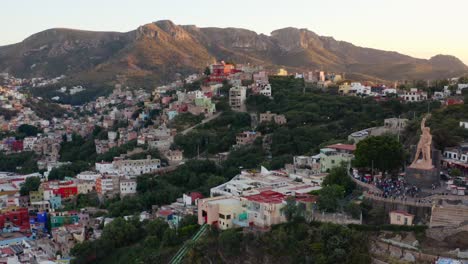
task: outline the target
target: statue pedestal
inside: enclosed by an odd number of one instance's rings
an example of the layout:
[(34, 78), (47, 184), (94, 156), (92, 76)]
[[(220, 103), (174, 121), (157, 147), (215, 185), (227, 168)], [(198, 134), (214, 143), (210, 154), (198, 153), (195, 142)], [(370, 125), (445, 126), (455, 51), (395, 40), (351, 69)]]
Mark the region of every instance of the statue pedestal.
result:
[(433, 186), (431, 185), (439, 186), (440, 184), (440, 173), (438, 168), (424, 169), (408, 167), (405, 172), (406, 172), (405, 178), (406, 182), (410, 185), (414, 185), (420, 188), (430, 188)]

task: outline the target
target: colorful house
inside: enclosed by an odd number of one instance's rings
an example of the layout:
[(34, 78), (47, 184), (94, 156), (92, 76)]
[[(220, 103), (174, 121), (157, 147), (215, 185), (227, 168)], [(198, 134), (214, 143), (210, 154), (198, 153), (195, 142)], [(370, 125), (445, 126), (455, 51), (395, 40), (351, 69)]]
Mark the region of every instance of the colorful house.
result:
[(46, 212), (39, 212), (35, 215), (37, 216), (31, 217), (29, 219), (29, 224), (31, 232), (35, 235), (37, 235), (38, 232), (42, 232), (46, 233), (47, 231), (47, 224), (48, 216)]
[(26, 208), (20, 208), (18, 209), (9, 211), (1, 213), (0, 216), (0, 228), (2, 229), (7, 228), (11, 228), (15, 227), (20, 229), (21, 230), (29, 230), (29, 216), (28, 209)]
[(50, 219), (51, 224), (51, 228), (55, 228), (60, 227), (66, 225), (79, 223), (80, 219), (80, 218), (77, 212), (72, 211), (70, 212), (63, 212), (51, 214)]
[(62, 202), (62, 200), (61, 196), (54, 196), (49, 199), (50, 207), (52, 209), (58, 209), (62, 207), (61, 200)]

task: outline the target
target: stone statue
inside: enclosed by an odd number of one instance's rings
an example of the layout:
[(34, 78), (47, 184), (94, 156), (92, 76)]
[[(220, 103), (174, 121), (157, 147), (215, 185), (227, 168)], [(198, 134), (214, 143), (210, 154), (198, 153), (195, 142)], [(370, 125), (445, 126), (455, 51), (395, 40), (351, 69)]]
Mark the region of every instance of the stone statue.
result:
[[(418, 142), (416, 154), (413, 162), (410, 166), (411, 168), (424, 169), (431, 169), (435, 166), (433, 166), (431, 154), (432, 150), (431, 145), (432, 147), (432, 136), (430, 132), (430, 128), (425, 126), (426, 118), (425, 116), (421, 123), (421, 129), (422, 133), (419, 142)], [(419, 157), (422, 156), (422, 158)]]

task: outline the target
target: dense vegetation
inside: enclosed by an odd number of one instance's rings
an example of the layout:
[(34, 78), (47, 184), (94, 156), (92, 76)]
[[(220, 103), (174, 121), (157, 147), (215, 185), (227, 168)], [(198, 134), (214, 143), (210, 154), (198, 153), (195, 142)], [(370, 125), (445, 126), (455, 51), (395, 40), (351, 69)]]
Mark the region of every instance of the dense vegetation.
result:
[[(276, 226), (270, 232), (255, 236), (251, 233), (246, 233), (236, 229), (219, 232), (215, 230), (209, 230), (207, 235), (203, 239), (196, 243), (185, 259), (185, 263), (241, 263), (245, 262), (258, 263), (264, 262), (279, 263), (370, 263), (370, 256), (368, 252), (367, 234), (347, 227), (331, 224), (308, 224), (299, 218), (293, 222)], [(102, 237), (95, 241), (87, 241), (74, 247), (72, 253), (76, 258), (73, 263), (167, 263), (184, 241), (194, 234), (198, 228), (195, 217), (187, 217), (180, 223), (178, 229), (172, 229), (164, 222), (160, 220), (140, 222), (136, 219), (126, 221), (121, 218), (117, 218), (111, 223), (105, 227)]]
[(66, 84), (69, 89), (73, 86), (66, 83), (58, 85), (52, 85), (45, 87), (29, 89), (33, 96), (37, 97), (41, 97), (49, 99), (59, 96), (59, 100), (57, 102), (64, 104), (77, 105), (81, 105), (87, 102), (92, 101), (101, 96), (105, 96), (111, 93), (113, 89), (113, 87), (109, 85), (98, 85), (94, 83), (81, 84), (85, 89), (85, 90), (72, 95), (67, 92), (67, 93), (60, 92), (60, 88)]
[[(378, 102), (371, 98), (365, 98), (345, 96), (338, 96), (329, 93), (313, 90), (304, 90), (300, 79), (273, 77), (271, 81), (274, 99), (271, 100), (263, 96), (252, 96), (248, 98), (247, 103), (249, 110), (256, 111), (260, 113), (268, 110), (274, 113), (285, 114), (288, 121), (287, 126), (278, 128), (265, 126), (258, 128), (262, 131), (272, 133), (273, 141), (271, 151), (274, 159), (286, 154), (298, 155), (316, 153), (320, 147), (329, 142), (346, 141), (348, 135), (356, 131), (375, 126), (383, 125), (383, 119), (393, 117), (411, 118), (427, 111), (427, 103), (402, 103), (397, 100)], [(430, 109), (437, 109), (441, 104), (437, 102), (431, 102)]]
[(66, 177), (73, 177), (75, 176), (81, 172), (87, 170), (91, 165), (92, 164), (82, 161), (74, 161), (76, 162), (69, 163), (56, 168), (53, 168), (50, 172), (48, 176), (48, 180), (62, 180)]
[(25, 137), (36, 136), (38, 135), (36, 134), (43, 132), (38, 127), (26, 124), (21, 124), (17, 129), (16, 139), (21, 139)]
[(188, 128), (193, 126), (199, 123), (204, 119), (204, 115), (202, 114), (198, 115), (194, 115), (190, 113), (184, 113), (177, 115), (171, 122), (171, 127), (176, 129), (179, 131), (181, 131)]
[(194, 217), (188, 217), (181, 221), (177, 230), (169, 228), (168, 224), (161, 220), (149, 221), (142, 222), (137, 218), (126, 221), (122, 218), (117, 218), (112, 222), (105, 226), (101, 238), (94, 241), (86, 241), (75, 246), (71, 252), (77, 258), (72, 261), (76, 264), (90, 263), (168, 263), (173, 254), (176, 252), (183, 242), (196, 232), (198, 226)]
[(235, 144), (235, 137), (237, 133), (250, 129), (250, 116), (246, 113), (240, 113), (228, 111), (221, 114), (221, 116), (205, 124), (201, 125), (194, 131), (192, 131), (185, 135), (177, 135), (175, 138), (175, 145), (184, 150), (184, 156), (190, 158), (196, 156), (198, 152), (203, 153), (206, 151), (209, 154), (215, 154), (221, 152), (229, 151), (231, 147)]
[(0, 152), (0, 171), (15, 172), (24, 174), (33, 173), (38, 171), (37, 162), (36, 163), (37, 155), (33, 152), (23, 152), (7, 154)]
[(81, 161), (86, 162), (94, 161), (96, 157), (96, 152), (95, 148), (94, 137), (83, 138), (83, 137), (77, 134), (72, 134), (72, 139), (69, 143), (65, 140), (62, 142), (60, 152), (60, 161), (64, 162), (68, 161), (73, 162)]
[[(274, 169), (283, 167), (285, 163), (291, 162), (293, 155), (316, 154), (319, 148), (330, 143), (346, 142), (349, 134), (356, 131), (371, 127), (383, 125), (383, 120), (390, 117), (413, 118), (418, 117), (429, 109), (434, 110), (440, 107), (440, 102), (420, 103), (403, 103), (395, 99), (381, 102), (377, 102), (372, 98), (366, 98), (347, 96), (338, 96), (331, 91), (324, 91), (306, 87), (302, 79), (296, 79), (292, 77), (270, 77), (274, 100), (261, 95), (253, 95), (249, 96), (246, 103), (249, 111), (260, 113), (268, 111), (285, 115), (288, 121), (287, 125), (283, 126), (272, 124), (260, 124), (257, 128), (263, 135), (270, 134), (272, 141), (271, 149), (263, 163), (267, 167)], [(238, 113), (226, 111), (218, 118), (185, 135), (178, 135), (175, 139), (175, 145), (183, 149), (185, 157), (195, 157), (198, 152), (202, 154), (214, 154), (227, 151), (235, 144), (235, 136), (238, 132), (251, 129), (250, 116), (246, 113)], [(271, 160), (267, 157), (271, 155)]]
[(55, 117), (63, 117), (65, 113), (66, 114), (70, 116), (72, 114), (71, 113), (67, 111), (59, 105), (58, 104), (49, 102), (45, 100), (30, 100), (29, 102), (24, 105), (28, 107), (29, 107), (41, 118), (48, 120), (50, 120)]
[[(436, 148), (442, 150), (447, 147), (451, 147), (455, 146), (461, 142), (468, 140), (468, 130), (460, 127), (459, 122), (468, 120), (468, 101), (465, 101), (465, 104), (461, 105), (454, 105), (441, 109), (432, 112), (431, 118), (428, 121)], [(415, 124), (415, 130), (419, 130), (419, 124)]]
[(172, 203), (184, 193), (192, 191), (198, 191), (208, 196), (210, 188), (218, 185), (230, 179), (222, 169), (210, 161), (198, 160), (192, 160), (179, 167), (174, 171), (166, 174), (162, 176), (158, 175), (143, 175), (137, 178), (137, 195), (132, 197), (126, 197), (120, 200), (114, 201), (109, 204), (107, 208), (111, 216), (120, 216), (131, 215), (142, 211), (151, 209), (151, 205), (162, 205)]
[(26, 178), (25, 182), (21, 184), (20, 193), (22, 196), (29, 195), (30, 192), (33, 191), (37, 191), (40, 185), (41, 181), (39, 177), (29, 177), (27, 178)]
[(404, 165), (405, 156), (403, 147), (399, 141), (395, 137), (387, 135), (382, 136), (371, 136), (359, 142), (355, 152), (355, 158), (353, 161), (355, 167), (362, 168), (373, 168), (384, 173), (389, 172), (393, 172), (397, 173)]
[(308, 224), (302, 221), (296, 221), (285, 224), (276, 226), (269, 232), (259, 235), (255, 235), (251, 233), (245, 233), (236, 229), (224, 231), (220, 233), (213, 231), (209, 233), (207, 237), (195, 245), (186, 258), (186, 263), (312, 263), (317, 264), (334, 263), (372, 263), (368, 252), (367, 233), (359, 232), (347, 227), (331, 224)]

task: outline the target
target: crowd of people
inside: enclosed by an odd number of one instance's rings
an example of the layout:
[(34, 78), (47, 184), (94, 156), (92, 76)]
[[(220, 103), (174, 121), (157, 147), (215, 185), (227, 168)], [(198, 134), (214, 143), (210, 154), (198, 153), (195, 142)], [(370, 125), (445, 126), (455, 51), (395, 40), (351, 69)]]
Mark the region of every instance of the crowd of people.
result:
[(393, 180), (395, 179), (377, 179), (375, 183), (376, 187), (382, 190), (383, 194), (382, 194), (384, 198), (401, 198), (406, 199), (407, 197), (416, 198), (420, 195), (421, 189), (416, 186), (412, 185), (408, 185), (403, 179)]

